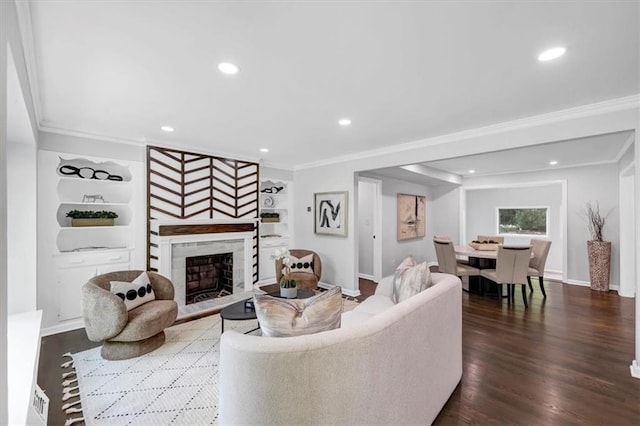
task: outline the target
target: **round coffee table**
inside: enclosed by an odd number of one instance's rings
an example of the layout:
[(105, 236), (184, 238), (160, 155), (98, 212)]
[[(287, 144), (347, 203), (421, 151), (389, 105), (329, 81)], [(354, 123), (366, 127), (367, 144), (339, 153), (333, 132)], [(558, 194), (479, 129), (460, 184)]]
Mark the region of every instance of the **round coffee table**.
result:
[[(248, 299), (230, 305), (222, 309), (220, 313), (221, 319), (222, 333), (224, 333), (224, 320), (234, 320), (238, 321), (251, 320), (257, 319), (255, 309), (252, 304), (250, 305), (246, 302), (251, 302), (253, 299)], [(254, 331), (259, 329), (259, 325), (258, 327), (245, 333), (246, 334)]]

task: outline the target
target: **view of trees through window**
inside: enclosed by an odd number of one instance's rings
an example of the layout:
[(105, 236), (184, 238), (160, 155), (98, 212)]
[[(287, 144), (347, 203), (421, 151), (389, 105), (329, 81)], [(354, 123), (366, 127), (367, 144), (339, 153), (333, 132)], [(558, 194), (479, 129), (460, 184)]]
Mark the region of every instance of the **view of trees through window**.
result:
[(498, 208), (499, 229), (499, 233), (514, 234), (543, 235), (547, 235), (547, 220), (548, 208)]

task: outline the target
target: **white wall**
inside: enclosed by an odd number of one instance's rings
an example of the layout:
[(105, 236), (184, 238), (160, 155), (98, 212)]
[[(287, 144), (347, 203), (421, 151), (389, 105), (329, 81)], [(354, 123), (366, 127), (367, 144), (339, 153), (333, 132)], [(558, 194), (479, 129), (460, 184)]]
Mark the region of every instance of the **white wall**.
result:
[[(548, 236), (541, 236), (540, 238), (549, 239), (552, 243), (545, 267), (549, 271), (559, 272), (563, 271), (563, 239), (562, 230), (563, 220), (561, 216), (562, 198), (562, 187), (558, 184), (530, 187), (483, 189), (465, 191), (466, 195), (466, 241), (470, 241), (480, 235), (498, 235), (497, 224), (497, 207), (549, 207)], [(511, 235), (505, 237), (505, 244), (526, 244), (530, 243), (531, 236), (519, 236)]]
[(288, 181), (293, 181), (293, 170), (286, 170), (265, 166), (260, 165), (260, 178), (263, 179), (279, 180)]
[[(24, 95), (23, 101), (25, 105), (31, 129), (35, 140), (36, 116), (31, 95), (31, 91), (24, 61), (22, 40), (16, 3), (12, 1), (1, 1), (0, 6), (0, 130), (0, 170), (6, 171), (8, 166), (6, 131), (8, 124), (8, 92), (7, 88), (8, 78), (7, 68), (9, 61), (9, 47), (15, 56), (13, 62), (20, 86), (20, 90)], [(8, 414), (7, 369), (12, 367), (7, 365), (7, 319), (8, 311), (7, 298), (8, 276), (7, 265), (8, 261), (7, 208), (7, 176), (3, 171), (0, 175), (0, 424), (6, 424), (8, 420)], [(24, 371), (22, 382), (30, 384), (32, 380), (31, 372)], [(20, 390), (13, 389), (14, 394)]]
[(358, 229), (358, 261), (359, 265), (358, 269), (359, 275), (372, 280), (373, 274), (373, 256), (374, 212), (374, 201), (376, 185), (370, 182), (364, 181), (358, 181), (358, 219), (357, 223)]
[[(418, 263), (429, 260), (429, 251), (433, 244), (428, 235), (433, 234), (433, 211), (428, 187), (413, 183), (384, 177), (382, 183), (382, 276), (391, 275), (403, 259), (411, 254)], [(397, 241), (397, 197), (398, 193), (424, 196), (426, 200), (425, 207), (425, 237), (401, 241)]]
[[(453, 214), (450, 212), (460, 212), (460, 187), (439, 186), (430, 188), (433, 199), (432, 203), (433, 221), (433, 233), (426, 234), (432, 239), (434, 235), (443, 236), (449, 236), (452, 240), (458, 244), (462, 243), (460, 233), (460, 218), (459, 214)], [(431, 246), (430, 256), (430, 260), (437, 261), (435, 254), (435, 249)]]
[(10, 143), (7, 146), (7, 217), (8, 263), (7, 267), (8, 285), (8, 314), (14, 314), (32, 311), (36, 309), (37, 237), (36, 233), (37, 225), (36, 213), (37, 209), (36, 200), (36, 144)]
[[(295, 190), (294, 205), (294, 242), (293, 246), (309, 248), (317, 252), (323, 261), (323, 268), (321, 282), (341, 286), (345, 294), (354, 295), (359, 294), (355, 259), (356, 255), (354, 206), (355, 201), (354, 194), (357, 187), (357, 182), (353, 169), (342, 163), (319, 168), (308, 169), (301, 171), (294, 171)], [(313, 210), (314, 192), (349, 191), (348, 201), (347, 237), (342, 237), (314, 234), (314, 215)], [(306, 211), (309, 206), (312, 211)]]

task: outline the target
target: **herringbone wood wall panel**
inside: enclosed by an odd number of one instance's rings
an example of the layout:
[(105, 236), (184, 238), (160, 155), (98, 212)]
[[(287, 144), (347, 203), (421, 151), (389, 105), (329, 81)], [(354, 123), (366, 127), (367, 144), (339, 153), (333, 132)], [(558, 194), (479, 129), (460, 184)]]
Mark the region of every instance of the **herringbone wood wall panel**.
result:
[[(148, 196), (148, 220), (157, 219), (188, 219), (192, 218), (219, 219), (258, 218), (259, 164), (193, 153), (161, 147), (148, 146), (147, 152)], [(157, 246), (153, 241), (153, 235), (148, 227), (148, 269), (157, 271)], [(258, 282), (258, 231), (256, 226), (253, 241), (253, 281)]]

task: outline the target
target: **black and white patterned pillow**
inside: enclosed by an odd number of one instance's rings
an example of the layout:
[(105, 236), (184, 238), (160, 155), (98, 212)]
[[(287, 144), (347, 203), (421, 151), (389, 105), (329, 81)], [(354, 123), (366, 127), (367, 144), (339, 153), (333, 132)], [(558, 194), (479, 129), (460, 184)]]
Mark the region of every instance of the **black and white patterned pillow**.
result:
[(290, 268), (292, 273), (297, 272), (314, 273), (313, 266), (313, 253), (308, 255), (300, 258), (299, 259), (294, 256), (289, 255), (290, 263)]
[(145, 271), (132, 282), (111, 281), (110, 291), (115, 294), (123, 300), (128, 311), (150, 301), (155, 300), (155, 295), (148, 276)]

